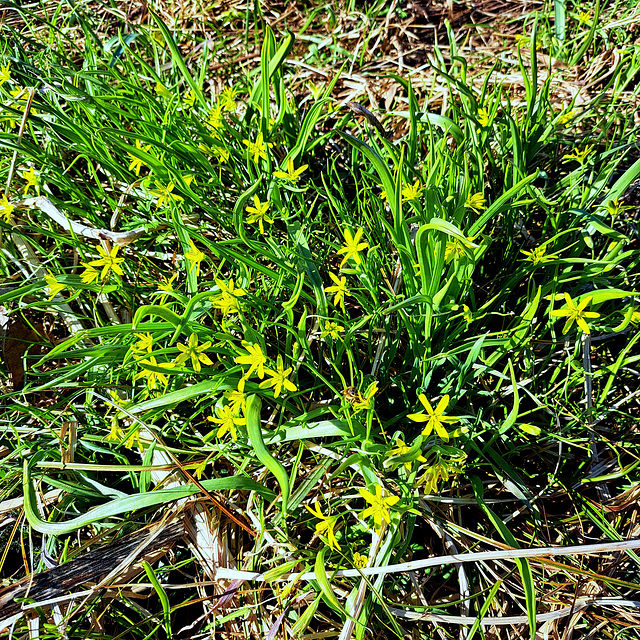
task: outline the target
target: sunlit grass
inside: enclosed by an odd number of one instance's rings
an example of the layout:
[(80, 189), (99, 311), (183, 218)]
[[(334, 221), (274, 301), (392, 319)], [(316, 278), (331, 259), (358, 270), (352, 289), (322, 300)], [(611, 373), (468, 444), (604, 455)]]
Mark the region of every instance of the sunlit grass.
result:
[[(358, 577), (331, 579), (333, 569), (376, 567), (441, 554), (474, 550), (477, 542), (520, 548), (586, 542), (579, 518), (606, 541), (630, 536), (631, 520), (612, 521), (590, 505), (585, 489), (600, 475), (603, 487), (622, 500), (635, 479), (635, 383), (638, 265), (637, 239), (628, 201), (640, 167), (627, 142), (635, 129), (625, 100), (638, 99), (631, 82), (640, 65), (631, 45), (600, 94), (587, 102), (558, 105), (531, 52), (537, 44), (568, 64), (606, 37), (592, 26), (601, 5), (590, 14), (566, 12), (563, 29), (553, 28), (543, 13), (514, 50), (523, 87), (516, 100), (488, 68), (481, 89), (468, 83), (454, 43), (436, 53), (435, 78), (451, 99), (439, 114), (420, 91), (400, 78), (402, 100), (383, 127), (405, 133), (385, 138), (376, 115), (338, 108), (334, 95), (337, 71), (301, 107), (291, 90), (292, 35), (261, 30), (261, 55), (254, 69), (218, 90), (205, 83), (211, 52), (186, 56), (183, 36), (156, 17), (103, 52), (93, 51), (91, 17), (80, 21), (89, 51), (82, 67), (63, 59), (64, 39), (50, 41), (56, 53), (45, 67), (45, 53), (4, 49), (0, 64), (2, 174), (8, 189), (0, 204), (2, 239), (0, 309), (8, 327), (3, 359), (4, 495), (15, 498), (24, 477), (42, 492), (61, 487), (64, 497), (41, 514), (27, 498), (25, 526), (49, 535), (49, 553), (62, 561), (79, 552), (78, 541), (176, 517), (175, 501), (193, 493), (228, 509), (235, 532), (196, 524), (198, 534), (228, 539), (224, 567), (267, 573), (262, 599), (243, 586), (223, 622), (205, 621), (229, 632), (234, 615), (246, 636), (263, 637), (276, 622), (278, 637), (350, 629), (360, 639), (372, 631), (400, 636), (406, 621), (389, 609), (458, 616), (464, 590), (454, 572), (432, 570), (429, 587), (411, 585), (404, 574), (368, 582)], [(99, 603), (112, 626), (109, 637), (176, 631), (175, 615), (197, 591), (163, 590), (171, 583), (212, 578), (206, 561), (185, 544), (133, 579), (153, 584), (152, 619), (136, 606), (125, 615), (112, 600)], [(533, 616), (571, 602), (566, 591), (553, 602), (545, 567), (532, 560), (516, 564), (468, 567), (470, 615), (489, 615), (494, 598), (505, 614)], [(589, 564), (608, 595), (632, 596), (637, 558), (632, 554), (617, 574)], [(576, 586), (585, 567), (567, 561), (562, 579)], [(279, 584), (280, 576), (314, 570), (317, 580)], [(82, 636), (93, 623), (83, 617), (68, 633)], [(41, 347), (25, 353), (17, 345), (34, 342), (33, 329)], [(22, 359), (26, 365), (24, 383), (13, 386)], [(49, 214), (53, 205), (67, 221), (65, 228)], [(384, 9), (379, 3), (366, 14), (372, 20)], [(54, 463), (81, 463), (61, 471)], [(26, 97), (37, 79), (30, 110)], [(433, 627), (413, 621), (422, 634)]]

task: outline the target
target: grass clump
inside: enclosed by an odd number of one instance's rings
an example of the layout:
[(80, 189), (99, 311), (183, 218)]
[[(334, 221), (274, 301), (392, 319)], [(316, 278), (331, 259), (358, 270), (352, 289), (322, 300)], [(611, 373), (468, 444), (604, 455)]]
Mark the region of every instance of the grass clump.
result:
[[(294, 35), (245, 18), (245, 37), (254, 26), (262, 44), (253, 68), (213, 91), (206, 79), (216, 51), (150, 13), (147, 23), (119, 32), (105, 50), (91, 16), (79, 12), (68, 26), (83, 37), (83, 60), (76, 60), (58, 26), (23, 13), (32, 30), (11, 31), (0, 60), (2, 175), (7, 186), (0, 208), (2, 234), (0, 310), (5, 328), (2, 405), (4, 498), (19, 498), (7, 546), (23, 531), (43, 533), (42, 554), (34, 537), (25, 566), (5, 555), (6, 589), (16, 589), (12, 576), (44, 572), (49, 555), (62, 565), (80, 561), (87, 546), (117, 544), (138, 528), (156, 535), (173, 525), (164, 556), (157, 549), (81, 578), (94, 588), (64, 612), (35, 601), (30, 614), (55, 635), (108, 637), (220, 633), (262, 637), (302, 637), (325, 633), (356, 638), (431, 633), (434, 624), (450, 628), (500, 623), (501, 614), (530, 637), (548, 621), (590, 608), (634, 599), (637, 555), (630, 549), (620, 561), (580, 555), (552, 563), (542, 557), (504, 562), (512, 549), (555, 547), (635, 537), (636, 395), (638, 255), (631, 205), (640, 164), (629, 140), (635, 129), (627, 104), (638, 98), (632, 84), (638, 68), (635, 44), (622, 51), (625, 60), (593, 99), (559, 106), (550, 69), (535, 55), (538, 41), (567, 65), (599, 46), (598, 28), (574, 37), (541, 17), (513, 53), (521, 91), (500, 82), (497, 62), (478, 87), (450, 30), (449, 48), (434, 46), (430, 72), (443, 100), (437, 113), (420, 78), (393, 77), (397, 97), (386, 118), (363, 99), (337, 101), (345, 68), (328, 72), (323, 86), (303, 87), (294, 74), (298, 47)], [(504, 548), (505, 556), (459, 567), (404, 565), (436, 556)], [(581, 597), (584, 578), (598, 584), (600, 599)], [(367, 20), (387, 20), (380, 6), (366, 13)], [(609, 623), (626, 638), (622, 617)], [(149, 600), (138, 605), (134, 586)]]

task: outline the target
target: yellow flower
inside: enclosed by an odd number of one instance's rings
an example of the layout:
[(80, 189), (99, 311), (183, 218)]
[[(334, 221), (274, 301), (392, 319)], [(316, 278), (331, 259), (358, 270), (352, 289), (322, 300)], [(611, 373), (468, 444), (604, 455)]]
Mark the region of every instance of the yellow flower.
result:
[(613, 200), (608, 202), (606, 206), (606, 211), (614, 218), (624, 211), (632, 209), (634, 207), (624, 206), (617, 198)]
[(165, 85), (159, 81), (158, 81), (155, 86), (155, 90), (157, 94), (165, 98), (169, 99), (173, 98), (171, 92), (167, 89)]
[(334, 529), (339, 516), (325, 516), (321, 511), (319, 503), (315, 502), (315, 510), (305, 504), (306, 509), (315, 517), (320, 520), (315, 526), (315, 530), (318, 535), (326, 534), (328, 544), (331, 548), (339, 550), (341, 548), (335, 536)]
[(630, 322), (635, 325), (640, 324), (640, 311), (633, 311), (632, 315), (631, 316)]
[(576, 116), (580, 112), (577, 110), (571, 110), (564, 113), (559, 116), (557, 120), (558, 124), (563, 125), (568, 125), (571, 119)]
[(381, 190), (379, 196), (383, 201), (387, 201), (388, 199), (386, 191), (382, 186), (383, 185), (378, 185), (378, 186)]
[(406, 185), (402, 190), (402, 201), (405, 202), (414, 200), (418, 199), (424, 187), (421, 184), (419, 180), (415, 180), (414, 185)]
[(365, 409), (363, 410), (368, 410), (372, 408), (373, 404), (373, 399), (376, 394), (378, 390), (378, 385), (377, 381), (373, 381), (367, 388), (364, 395), (358, 393), (359, 398), (352, 404), (356, 412)]
[(389, 508), (399, 501), (399, 497), (395, 496), (383, 497), (381, 485), (377, 484), (375, 488), (375, 495), (363, 488), (358, 489), (360, 494), (371, 506), (362, 511), (361, 516), (363, 520), (373, 515), (374, 519), (374, 527), (377, 533), (381, 530), (383, 520), (390, 524), (390, 517)]
[(590, 329), (585, 319), (588, 318), (596, 318), (600, 316), (600, 313), (584, 311), (592, 300), (592, 296), (586, 297), (577, 306), (568, 293), (564, 293), (564, 297), (568, 308), (550, 311), (550, 315), (557, 317), (568, 317), (563, 330), (563, 334), (566, 334), (575, 321), (581, 330), (588, 334), (590, 333)]
[(344, 229), (343, 234), (345, 238), (345, 244), (341, 249), (337, 251), (337, 255), (344, 254), (345, 255), (340, 265), (341, 268), (349, 258), (353, 257), (356, 264), (361, 264), (361, 259), (359, 255), (359, 252), (369, 247), (368, 242), (359, 242), (363, 234), (363, 229), (361, 228), (356, 231), (356, 233), (354, 237), (349, 229)]
[[(131, 162), (128, 168), (131, 172), (132, 169), (138, 177), (139, 176), (141, 167), (144, 163), (146, 167), (147, 166), (145, 162), (139, 157), (129, 152), (126, 154), (131, 158)], [(146, 153), (150, 153), (151, 145), (147, 145), (143, 147), (140, 140), (136, 140), (136, 147), (137, 149)]]
[(262, 203), (259, 199), (257, 195), (254, 195), (254, 207), (248, 206), (247, 205), (246, 210), (250, 215), (247, 220), (247, 222), (252, 224), (258, 222), (260, 233), (264, 235), (264, 222), (271, 224), (275, 221), (266, 215), (266, 213), (270, 206), (269, 202)]
[(235, 357), (234, 361), (238, 364), (245, 364), (249, 365), (249, 370), (243, 377), (248, 378), (254, 370), (255, 370), (259, 378), (264, 378), (264, 363), (266, 362), (266, 358), (262, 352), (260, 345), (249, 343), (243, 340), (242, 344), (249, 354)]
[(147, 358), (149, 359), (137, 361), (143, 368), (143, 370), (134, 376), (134, 381), (145, 376), (147, 379), (147, 386), (149, 390), (154, 390), (158, 385), (159, 382), (166, 387), (168, 383), (165, 373), (146, 367), (154, 367), (157, 369), (172, 369), (176, 364), (172, 362), (162, 363), (158, 363), (153, 355)]
[(477, 113), (477, 119), (479, 123), (483, 128), (488, 126), (490, 121), (487, 109), (485, 108), (480, 108)]
[(532, 262), (534, 266), (543, 263), (552, 262), (554, 259), (554, 257), (546, 255), (546, 251), (547, 247), (546, 246), (540, 246), (535, 248), (531, 251), (521, 250), (520, 252), (527, 256), (523, 260)]
[(293, 158), (290, 155), (287, 159), (287, 171), (276, 171), (273, 173), (274, 177), (284, 179), (296, 184), (301, 174), (308, 168), (307, 164), (301, 166), (297, 169), (294, 168)]
[(205, 254), (197, 248), (191, 239), (189, 239), (189, 242), (191, 249), (189, 252), (185, 252), (184, 256), (188, 260), (190, 264), (189, 269), (189, 273), (194, 266), (196, 267), (196, 275), (199, 276), (200, 272), (200, 265), (202, 261), (205, 257)]
[(114, 416), (111, 421), (111, 428), (109, 433), (104, 440), (109, 441), (116, 441), (120, 442), (124, 437), (124, 431), (120, 428), (119, 423), (116, 416)]
[(15, 209), (14, 205), (10, 203), (4, 194), (0, 200), (0, 217), (4, 219), (8, 223), (10, 222), (13, 210)]
[(214, 106), (210, 111), (208, 115), (207, 124), (213, 132), (214, 137), (219, 137), (219, 130), (223, 128), (224, 124), (224, 119), (222, 115), (222, 106)]
[(1, 86), (10, 79), (10, 63), (7, 63), (7, 64), (1, 67), (0, 68), (0, 86)]
[(81, 275), (81, 281), (86, 284), (91, 284), (99, 279), (99, 271), (97, 270), (89, 264), (85, 263), (81, 264), (85, 267), (85, 271)]
[(235, 96), (238, 92), (234, 87), (228, 87), (224, 89), (219, 97), (219, 102), (222, 108), (226, 111), (235, 111), (237, 108), (237, 103), (235, 100)]
[(45, 277), (45, 280), (47, 284), (47, 288), (50, 296), (49, 298), (49, 302), (53, 300), (58, 294), (66, 288), (66, 286), (58, 281), (54, 275), (49, 270), (48, 273)]
[(234, 313), (238, 313), (239, 310), (238, 297), (246, 295), (246, 291), (241, 288), (235, 288), (233, 279), (230, 279), (228, 283), (218, 279), (214, 279), (220, 290), (220, 294), (211, 297), (210, 299), (214, 308), (220, 309), (224, 315)]
[(199, 340), (196, 333), (192, 333), (189, 337), (187, 345), (180, 344), (176, 345), (181, 352), (174, 361), (176, 364), (181, 365), (185, 363), (190, 359), (194, 370), (198, 374), (201, 370), (201, 364), (210, 365), (214, 364), (205, 352), (212, 344), (211, 340), (199, 345)]
[(147, 332), (146, 334), (138, 333), (133, 334), (140, 339), (129, 347), (134, 358), (137, 359), (141, 358), (152, 352), (154, 339), (152, 334)]
[(29, 170), (22, 171), (21, 176), (26, 182), (23, 193), (26, 197), (28, 191), (31, 186), (37, 187), (38, 182), (33, 165)]
[(247, 139), (243, 139), (243, 144), (247, 145), (248, 151), (248, 155), (253, 157), (254, 162), (257, 164), (261, 158), (265, 160), (267, 159), (266, 150), (266, 145), (263, 138), (263, 132), (258, 133), (255, 143)]
[(225, 392), (224, 396), (225, 396), (233, 412), (237, 415), (239, 415), (241, 411), (246, 412), (246, 394), (244, 393), (245, 385), (245, 378), (241, 378), (238, 383), (237, 389)]
[(566, 163), (570, 162), (574, 160), (582, 165), (585, 161), (587, 157), (593, 153), (593, 145), (586, 145), (582, 151), (575, 149), (569, 154), (563, 155), (562, 159), (562, 163)]
[(354, 567), (362, 569), (366, 567), (368, 563), (368, 556), (364, 554), (360, 554), (359, 552), (355, 552), (353, 558), (353, 563)]
[(470, 194), (465, 202), (465, 207), (469, 208), (473, 210), (477, 213), (481, 210), (485, 210), (485, 199), (482, 193), (479, 192), (472, 195)]
[(425, 484), (425, 493), (430, 495), (437, 493), (437, 484), (440, 479), (447, 481), (449, 478), (449, 470), (446, 464), (440, 461), (429, 467), (427, 467), (424, 474), (418, 483), (419, 484)]
[(589, 24), (591, 20), (591, 13), (588, 11), (581, 11), (578, 14), (579, 25), (585, 24)]
[(326, 338), (324, 337), (330, 336), (334, 339), (339, 339), (339, 332), (344, 331), (344, 327), (334, 322), (326, 321), (325, 326), (321, 333), (321, 338)]
[(276, 370), (268, 369), (270, 368), (265, 369), (266, 374), (271, 377), (259, 384), (259, 388), (264, 388), (273, 387), (274, 391), (274, 397), (278, 397), (280, 395), (283, 385), (286, 390), (294, 393), (297, 389), (296, 385), (289, 380), (288, 377), (293, 370), (291, 367), (284, 369), (282, 356), (278, 355), (277, 359)]
[[(407, 445), (401, 438), (396, 438), (396, 448), (389, 451), (386, 457), (392, 457), (399, 456), (407, 454), (411, 450), (411, 446)], [(406, 470), (410, 473), (411, 469), (413, 460), (403, 463)], [(414, 458), (420, 462), (426, 462), (427, 460), (421, 454)]]
[(451, 241), (447, 241), (445, 249), (445, 261), (448, 263), (454, 260), (459, 260), (466, 255), (465, 249), (474, 249), (473, 239), (468, 237), (465, 241), (455, 238)]
[(167, 294), (174, 291), (172, 284), (174, 280), (179, 276), (175, 273), (169, 278), (162, 276), (162, 282), (158, 285), (157, 292), (160, 293), (165, 293), (160, 298), (159, 304), (164, 304), (167, 298)]
[(196, 95), (192, 88), (185, 95), (183, 99), (183, 103), (184, 107), (191, 109), (192, 109), (195, 103), (196, 97)]
[(463, 305), (463, 318), (468, 325), (472, 323), (474, 318), (473, 317), (473, 313), (467, 305)]
[(165, 201), (181, 202), (184, 199), (178, 195), (173, 193), (175, 186), (172, 180), (166, 187), (158, 181), (155, 181), (156, 187), (158, 188), (149, 190), (149, 193), (159, 196), (155, 207), (160, 208)]
[(428, 436), (435, 429), (436, 433), (445, 441), (449, 440), (449, 435), (443, 425), (447, 423), (452, 423), (457, 422), (460, 418), (453, 416), (443, 416), (444, 412), (449, 402), (449, 395), (444, 395), (434, 410), (424, 394), (420, 394), (419, 399), (427, 413), (410, 414), (406, 417), (415, 422), (428, 422), (422, 432), (423, 435)]
[(223, 315), (227, 315), (239, 313), (240, 308), (238, 299), (226, 293), (221, 294), (221, 295), (211, 299), (213, 308), (219, 309)]
[(124, 257), (118, 258), (116, 256), (120, 247), (119, 245), (114, 245), (109, 254), (100, 246), (97, 247), (97, 251), (102, 257), (97, 260), (91, 261), (88, 263), (89, 267), (95, 267), (102, 266), (102, 271), (99, 279), (104, 280), (112, 269), (117, 274), (122, 276), (124, 273), (120, 265), (125, 259)]
[(246, 425), (246, 418), (234, 415), (234, 414), (230, 406), (226, 406), (221, 409), (217, 409), (217, 417), (208, 417), (207, 420), (220, 425), (216, 435), (219, 438), (223, 437), (228, 431), (231, 435), (233, 440), (237, 440), (236, 426)]
[(346, 286), (346, 276), (339, 278), (332, 273), (328, 274), (335, 284), (335, 286), (330, 286), (325, 288), (325, 293), (334, 293), (335, 295), (333, 300), (333, 304), (342, 308), (343, 312), (345, 311), (344, 300), (345, 296), (351, 295)]

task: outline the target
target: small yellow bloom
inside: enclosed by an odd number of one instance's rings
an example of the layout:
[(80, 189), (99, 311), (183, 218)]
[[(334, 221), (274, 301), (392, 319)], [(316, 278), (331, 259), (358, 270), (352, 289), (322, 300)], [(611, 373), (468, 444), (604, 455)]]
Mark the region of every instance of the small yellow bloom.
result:
[(37, 177), (33, 166), (26, 170), (21, 172), (21, 176), (26, 182), (23, 193), (26, 197), (28, 191), (30, 187), (37, 187), (38, 183)]
[(156, 187), (158, 188), (149, 190), (150, 193), (159, 197), (156, 203), (156, 207), (160, 209), (165, 201), (172, 202), (179, 202), (183, 201), (183, 198), (177, 194), (173, 193), (175, 186), (173, 182), (170, 182), (166, 187), (158, 181), (155, 181)]
[(250, 215), (247, 221), (249, 224), (258, 223), (261, 234), (264, 234), (264, 222), (271, 224), (273, 224), (274, 220), (266, 215), (266, 213), (270, 206), (270, 202), (261, 202), (256, 194), (254, 196), (254, 206), (247, 206), (246, 210)]
[(121, 276), (125, 274), (120, 266), (120, 265), (125, 259), (124, 257), (118, 258), (116, 256), (120, 247), (119, 245), (114, 245), (108, 254), (101, 246), (97, 246), (97, 251), (102, 256), (100, 259), (88, 262), (90, 267), (95, 267), (102, 266), (102, 271), (99, 278), (104, 281), (112, 269), (117, 274)]
[(235, 96), (238, 92), (235, 88), (231, 87), (226, 87), (222, 92), (219, 98), (219, 102), (223, 110), (228, 111), (235, 111), (237, 108), (237, 103), (235, 100)]
[[(407, 445), (401, 438), (396, 438), (396, 448), (389, 451), (386, 457), (393, 457), (397, 456), (406, 455), (411, 450), (411, 446)], [(408, 472), (412, 471), (411, 470), (413, 460), (402, 463), (407, 471)], [(422, 455), (418, 455), (413, 459), (422, 462), (428, 461)]]
[(146, 360), (138, 360), (138, 364), (143, 367), (143, 370), (134, 376), (134, 380), (135, 380), (145, 377), (147, 380), (147, 387), (150, 391), (156, 389), (159, 383), (166, 387), (168, 383), (165, 373), (147, 367), (154, 367), (157, 369), (172, 369), (176, 364), (172, 362), (162, 363), (157, 363), (155, 356), (149, 356)]
[(424, 474), (418, 483), (419, 484), (424, 484), (426, 494), (432, 495), (437, 493), (437, 484), (440, 479), (447, 481), (449, 478), (449, 467), (444, 463), (438, 460), (434, 465), (427, 467)]
[(286, 172), (278, 170), (273, 173), (274, 177), (283, 179), (293, 183), (297, 182), (300, 176), (308, 167), (306, 164), (301, 166), (297, 169), (295, 169), (293, 159), (290, 155), (287, 159), (287, 170)]
[[(147, 166), (143, 159), (137, 156), (130, 152), (127, 152), (127, 155), (131, 158), (131, 162), (128, 168), (131, 172), (132, 169), (138, 177), (139, 176), (141, 167), (143, 164)], [(145, 153), (149, 153), (152, 145), (147, 145), (143, 147), (140, 140), (136, 140), (136, 148), (141, 151)]]
[(634, 311), (631, 316), (630, 322), (635, 325), (636, 325), (640, 324), (640, 311)]
[(99, 279), (100, 274), (101, 273), (88, 263), (82, 263), (82, 266), (85, 267), (85, 271), (81, 275), (81, 281), (86, 284), (91, 284)]
[(7, 64), (1, 67), (0, 68), (0, 86), (1, 86), (10, 79), (10, 63), (7, 63)]
[(456, 237), (451, 241), (447, 241), (445, 248), (445, 261), (448, 263), (454, 260), (458, 260), (466, 256), (467, 256), (467, 250), (475, 248), (472, 237), (464, 241)]
[(264, 379), (264, 363), (266, 362), (266, 358), (262, 352), (260, 345), (249, 343), (243, 340), (242, 344), (249, 354), (235, 357), (234, 361), (238, 364), (245, 364), (249, 365), (249, 370), (243, 377), (248, 378), (255, 369), (255, 371), (260, 379)]
[(207, 124), (213, 132), (214, 137), (219, 137), (219, 130), (224, 127), (224, 119), (222, 113), (222, 107), (218, 105), (211, 109), (208, 115)]
[(9, 202), (6, 196), (3, 195), (0, 199), (0, 217), (4, 219), (8, 223), (10, 222), (13, 210), (15, 209), (14, 205)]
[(333, 305), (340, 306), (344, 313), (345, 309), (344, 302), (345, 296), (351, 295), (346, 286), (346, 276), (339, 278), (332, 273), (328, 274), (335, 284), (335, 286), (330, 286), (325, 288), (325, 293), (334, 293)]
[(238, 383), (237, 389), (225, 392), (224, 395), (229, 403), (229, 405), (234, 413), (238, 415), (242, 412), (246, 412), (246, 394), (244, 393), (245, 385), (245, 378), (241, 378)]
[(194, 106), (196, 99), (196, 95), (192, 88), (185, 95), (183, 99), (183, 105), (185, 108), (192, 109)]
[(486, 108), (480, 108), (477, 113), (477, 118), (478, 122), (483, 128), (488, 126), (490, 122), (489, 114)]
[(319, 503), (315, 502), (315, 510), (305, 504), (306, 509), (315, 517), (320, 520), (315, 526), (315, 530), (318, 535), (326, 534), (328, 544), (331, 548), (339, 550), (341, 548), (335, 536), (334, 529), (339, 516), (325, 516), (321, 511)]
[(574, 160), (582, 165), (585, 161), (587, 157), (593, 153), (593, 145), (586, 145), (583, 150), (580, 151), (576, 149), (569, 154), (563, 155), (562, 159), (562, 163), (566, 163), (570, 162)]
[(189, 269), (189, 273), (196, 266), (196, 275), (199, 276), (200, 272), (200, 266), (205, 257), (205, 254), (197, 248), (191, 239), (189, 239), (189, 243), (191, 248), (189, 252), (185, 252), (184, 256), (188, 260), (190, 264)]
[(470, 308), (466, 305), (463, 305), (463, 318), (468, 325), (472, 323), (474, 318), (473, 317), (473, 313)]
[(291, 392), (295, 392), (297, 389), (296, 385), (287, 378), (293, 370), (292, 366), (284, 370), (282, 355), (278, 355), (277, 360), (276, 369), (274, 370), (267, 368), (264, 370), (270, 379), (265, 380), (259, 384), (259, 388), (264, 388), (273, 387), (274, 391), (274, 397), (278, 397), (281, 393), (282, 387)]
[(600, 313), (584, 311), (592, 300), (592, 296), (586, 297), (577, 306), (568, 293), (564, 293), (564, 297), (568, 308), (550, 311), (550, 315), (557, 317), (568, 317), (563, 330), (563, 335), (567, 333), (570, 328), (575, 321), (581, 330), (590, 335), (590, 329), (585, 318), (596, 318), (600, 316)]
[(339, 339), (339, 333), (344, 331), (344, 327), (334, 322), (326, 321), (325, 326), (321, 333), (321, 338), (326, 338), (324, 337), (330, 336), (334, 339)]
[(353, 558), (353, 564), (355, 568), (359, 568), (361, 569), (366, 567), (368, 563), (368, 556), (364, 554), (360, 554), (359, 552), (355, 552)]
[(217, 417), (208, 417), (207, 420), (220, 425), (216, 435), (219, 438), (223, 437), (228, 431), (231, 435), (233, 440), (236, 441), (237, 437), (236, 426), (246, 425), (246, 418), (235, 415), (234, 414), (230, 406), (226, 406), (221, 409), (217, 409)]
[(465, 202), (465, 207), (469, 208), (478, 213), (486, 208), (485, 203), (485, 199), (482, 193), (479, 192), (472, 195), (470, 194)]
[(147, 354), (152, 352), (154, 339), (153, 335), (147, 332), (146, 334), (138, 333), (133, 334), (140, 339), (136, 342), (129, 347), (135, 359), (146, 357)]
[(185, 363), (190, 359), (194, 370), (198, 374), (201, 370), (201, 364), (210, 365), (214, 364), (205, 352), (212, 344), (211, 340), (199, 345), (199, 340), (196, 333), (192, 333), (189, 337), (187, 345), (180, 344), (176, 345), (181, 352), (174, 361), (177, 365), (181, 365)]
[(415, 200), (419, 198), (424, 187), (421, 184), (419, 180), (415, 180), (414, 185), (406, 185), (402, 190), (402, 201), (405, 202)]
[(590, 24), (591, 18), (591, 13), (588, 11), (581, 11), (578, 14), (579, 25), (586, 24)]
[(50, 302), (62, 291), (67, 287), (58, 281), (54, 275), (49, 270), (48, 273), (45, 277), (45, 280), (47, 284), (46, 288), (50, 296), (48, 301)]
[(210, 299), (214, 308), (220, 309), (224, 315), (239, 312), (239, 304), (237, 298), (246, 295), (247, 292), (241, 288), (235, 288), (233, 279), (230, 279), (228, 283), (218, 279), (214, 279), (220, 290), (219, 294), (211, 297)]
[(399, 501), (399, 497), (395, 496), (383, 497), (381, 485), (377, 484), (375, 488), (375, 495), (363, 488), (358, 489), (360, 494), (371, 506), (362, 511), (360, 518), (364, 520), (373, 514), (374, 520), (374, 528), (378, 533), (381, 529), (383, 520), (390, 524), (390, 518), (389, 507), (393, 506)]
[(567, 126), (569, 123), (579, 112), (578, 110), (570, 110), (560, 115), (557, 120), (558, 124)]
[(267, 159), (267, 147), (264, 141), (263, 134), (262, 132), (258, 133), (255, 143), (247, 139), (243, 139), (243, 144), (247, 145), (248, 151), (248, 155), (253, 157), (254, 162), (257, 164), (261, 158), (265, 160)]
[(356, 231), (356, 233), (354, 237), (349, 229), (344, 229), (343, 234), (345, 238), (345, 244), (341, 249), (337, 251), (337, 255), (345, 254), (340, 266), (341, 268), (349, 258), (353, 257), (355, 264), (361, 264), (361, 259), (359, 253), (370, 246), (367, 242), (359, 242), (363, 234), (363, 229), (361, 228)]
[(552, 262), (554, 259), (554, 257), (546, 255), (546, 245), (537, 247), (530, 251), (523, 250), (519, 251), (526, 256), (523, 260), (532, 262), (534, 266), (543, 263)]
[(357, 412), (361, 410), (370, 410), (373, 406), (373, 400), (378, 391), (378, 385), (377, 381), (373, 381), (367, 388), (364, 395), (358, 393), (359, 398), (353, 403), (353, 406), (356, 411)]
[(420, 394), (419, 399), (427, 413), (410, 414), (406, 417), (415, 422), (425, 422), (427, 423), (421, 434), (428, 436), (435, 429), (436, 433), (445, 441), (449, 440), (449, 435), (443, 425), (447, 423), (452, 423), (456, 422), (460, 419), (455, 416), (444, 416), (443, 414), (449, 403), (449, 395), (444, 395), (434, 410), (424, 394)]

